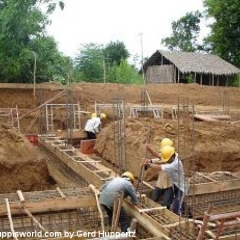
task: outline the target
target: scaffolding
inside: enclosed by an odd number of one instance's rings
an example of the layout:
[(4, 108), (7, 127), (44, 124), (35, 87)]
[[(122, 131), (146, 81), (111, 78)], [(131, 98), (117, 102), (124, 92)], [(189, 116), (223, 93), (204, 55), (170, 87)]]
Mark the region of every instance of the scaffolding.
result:
[[(17, 128), (18, 132), (20, 132), (20, 128), (19, 115), (18, 108), (17, 106), (14, 108), (0, 108), (0, 119), (3, 119), (3, 123), (4, 122), (10, 125), (11, 126), (15, 127)], [(16, 126), (15, 125), (16, 123)]]
[[(45, 104), (46, 126), (47, 131), (50, 132), (55, 130), (54, 127), (54, 110), (58, 109), (66, 109), (66, 119), (67, 119), (66, 123), (62, 123), (68, 126), (63, 126), (66, 127), (71, 128), (74, 130), (81, 130), (81, 117), (80, 104), (71, 104), (67, 103), (65, 104)], [(72, 124), (68, 121), (72, 118), (73, 120)], [(73, 126), (69, 126), (70, 123)]]

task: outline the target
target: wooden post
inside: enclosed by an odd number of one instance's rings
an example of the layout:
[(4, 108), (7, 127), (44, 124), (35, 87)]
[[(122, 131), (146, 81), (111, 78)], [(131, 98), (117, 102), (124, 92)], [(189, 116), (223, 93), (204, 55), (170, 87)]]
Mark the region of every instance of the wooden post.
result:
[(202, 224), (200, 229), (196, 240), (202, 240), (204, 236), (205, 230), (206, 232), (208, 222), (210, 218), (210, 214), (213, 207), (210, 205), (209, 204), (207, 211), (204, 213), (203, 224)]
[(8, 198), (5, 199), (7, 210), (9, 221), (11, 231), (14, 239), (17, 240), (19, 239), (16, 237), (13, 224), (11, 212), (9, 203)]
[(25, 201), (24, 197), (21, 190), (17, 190), (17, 193), (21, 203), (24, 203)]
[(60, 195), (63, 199), (66, 199), (66, 197), (59, 187), (56, 188), (56, 189)]
[(37, 222), (37, 219), (24, 207), (22, 207), (22, 209), (33, 221), (43, 232), (48, 232), (39, 222), (38, 220)]
[(105, 227), (104, 229), (104, 219), (101, 207), (99, 201), (98, 196), (98, 192), (95, 187), (91, 184), (89, 186), (92, 191), (94, 192), (97, 205), (100, 216), (101, 222), (102, 231), (104, 231)]
[(123, 197), (123, 193), (120, 193), (117, 197), (114, 202), (113, 215), (112, 220), (112, 224), (111, 231), (114, 232), (118, 229), (117, 228), (119, 222), (120, 212), (122, 207)]

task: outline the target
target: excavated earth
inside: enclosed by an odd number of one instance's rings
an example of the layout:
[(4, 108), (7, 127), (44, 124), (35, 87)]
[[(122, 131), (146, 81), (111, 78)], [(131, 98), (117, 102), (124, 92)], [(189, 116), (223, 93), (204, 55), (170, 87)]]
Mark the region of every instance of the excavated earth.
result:
[[(41, 190), (53, 188), (52, 181), (48, 174), (46, 159), (39, 156), (37, 148), (30, 144), (24, 135), (29, 134), (45, 133), (46, 129), (44, 117), (44, 104), (62, 91), (66, 91), (66, 95), (50, 103), (79, 103), (83, 112), (81, 118), (81, 126), (83, 127), (86, 120), (90, 115), (84, 112), (93, 112), (95, 102), (109, 104), (123, 101), (126, 110), (124, 122), (116, 122), (116, 111), (112, 108), (107, 108), (103, 110), (108, 116), (98, 137), (95, 147), (95, 153), (102, 158), (108, 166), (118, 166), (121, 162), (125, 169), (131, 171), (138, 177), (140, 170), (139, 164), (142, 157), (150, 156), (144, 148), (147, 141), (157, 150), (159, 149), (159, 141), (164, 137), (172, 138), (177, 151), (183, 161), (186, 172), (190, 175), (194, 171), (210, 172), (215, 171), (240, 171), (240, 88), (205, 86), (200, 86), (196, 84), (172, 84), (150, 85), (143, 86), (135, 85), (79, 83), (68, 86), (63, 86), (55, 84), (38, 84), (35, 97), (33, 94), (33, 86), (21, 84), (0, 84), (0, 109), (7, 108), (18, 108), (20, 119), (20, 133), (16, 130), (17, 123), (14, 124), (15, 128), (11, 127), (9, 120), (3, 117), (0, 118), (0, 178), (1, 192), (10, 192), (20, 189), (24, 191)], [(163, 112), (163, 118), (155, 119), (151, 116), (129, 117), (129, 109), (131, 104), (142, 104), (147, 102), (156, 105), (160, 105)], [(226, 121), (207, 122), (193, 120), (193, 106), (196, 111), (216, 112), (223, 109), (231, 118)], [(67, 117), (66, 110), (62, 109), (54, 112), (54, 128), (63, 130), (67, 123)], [(172, 120), (172, 109), (177, 107), (180, 111), (184, 105), (184, 109), (177, 119)], [(152, 172), (146, 172), (146, 180), (152, 180), (157, 173)], [(143, 92), (147, 90), (149, 99)]]

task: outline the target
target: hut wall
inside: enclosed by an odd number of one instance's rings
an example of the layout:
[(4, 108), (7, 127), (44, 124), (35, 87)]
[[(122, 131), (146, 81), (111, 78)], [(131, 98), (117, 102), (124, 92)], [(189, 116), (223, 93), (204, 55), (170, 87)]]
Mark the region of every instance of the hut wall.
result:
[(156, 65), (154, 66), (148, 66), (145, 78), (146, 76), (146, 82), (149, 83), (173, 83), (174, 81), (174, 65)]

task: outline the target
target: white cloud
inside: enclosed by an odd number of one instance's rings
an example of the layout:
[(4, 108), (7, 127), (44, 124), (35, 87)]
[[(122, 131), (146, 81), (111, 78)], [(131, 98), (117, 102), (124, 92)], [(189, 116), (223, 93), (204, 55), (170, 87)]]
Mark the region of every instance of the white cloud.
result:
[(66, 0), (64, 10), (56, 10), (51, 17), (52, 23), (47, 29), (48, 33), (54, 37), (58, 43), (60, 51), (69, 56), (74, 57), (81, 45), (91, 42), (101, 44), (107, 44), (111, 41), (122, 41), (132, 56), (136, 54), (141, 55), (141, 39), (139, 33), (142, 33), (143, 53), (144, 57), (150, 57), (156, 50), (164, 48), (160, 44), (162, 39), (168, 36), (172, 33), (171, 25), (172, 21), (176, 21), (190, 11), (203, 10), (202, 0), (168, 0), (166, 1), (156, 0), (81, 0)]

